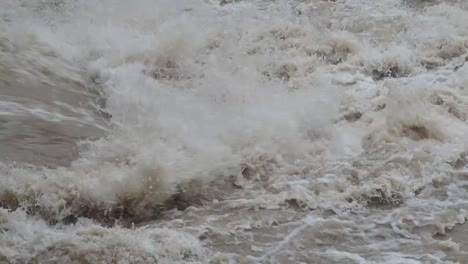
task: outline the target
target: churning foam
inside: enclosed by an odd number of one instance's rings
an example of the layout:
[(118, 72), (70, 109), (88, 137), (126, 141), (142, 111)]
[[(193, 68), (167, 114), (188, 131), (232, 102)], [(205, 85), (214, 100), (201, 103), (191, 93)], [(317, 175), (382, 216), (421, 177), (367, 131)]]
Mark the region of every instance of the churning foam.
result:
[[(251, 262), (279, 263), (294, 262), (311, 263), (447, 263), (459, 261), (467, 254), (455, 242), (440, 238), (457, 224), (464, 223), (466, 216), (465, 160), (468, 107), (466, 93), (468, 30), (464, 25), (467, 9), (463, 2), (432, 2), (425, 5), (411, 1), (379, 1), (373, 4), (362, 1), (149, 1), (46, 1), (30, 2), (7, 0), (0, 3), (0, 74), (9, 86), (23, 79), (65, 89), (53, 103), (46, 97), (33, 104), (8, 100), (25, 96), (21, 93), (9, 93), (7, 100), (0, 100), (0, 115), (30, 115), (48, 122), (82, 123), (99, 128), (106, 135), (79, 142), (79, 155), (70, 166), (51, 168), (5, 164), (1, 165), (0, 196), (4, 208), (0, 212), (0, 260), (14, 263), (35, 262), (70, 263), (222, 263)], [(105, 113), (99, 121), (94, 112)], [(93, 104), (86, 101), (97, 96)]]

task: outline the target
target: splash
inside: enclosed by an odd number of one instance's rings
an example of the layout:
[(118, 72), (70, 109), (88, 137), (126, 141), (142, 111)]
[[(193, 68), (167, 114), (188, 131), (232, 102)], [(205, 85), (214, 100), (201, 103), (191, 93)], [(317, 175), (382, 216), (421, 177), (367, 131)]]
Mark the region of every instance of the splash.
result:
[[(468, 8), (462, 1), (441, 2), (389, 1), (227, 1), (97, 1), (65, 0), (28, 2), (11, 0), (0, 3), (0, 85), (8, 88), (0, 89), (0, 130), (23, 141), (5, 146), (11, 155), (0, 163), (0, 260), (8, 262), (99, 263), (209, 263), (311, 263), (455, 263), (467, 255), (459, 243), (450, 239), (450, 230), (465, 222), (467, 208), (464, 155), (466, 146), (467, 86), (468, 30), (463, 26)], [(44, 132), (32, 150), (55, 154), (44, 160), (19, 152), (19, 146), (30, 146), (27, 135), (38, 135), (36, 127), (20, 138), (11, 119), (24, 124), (42, 124)]]

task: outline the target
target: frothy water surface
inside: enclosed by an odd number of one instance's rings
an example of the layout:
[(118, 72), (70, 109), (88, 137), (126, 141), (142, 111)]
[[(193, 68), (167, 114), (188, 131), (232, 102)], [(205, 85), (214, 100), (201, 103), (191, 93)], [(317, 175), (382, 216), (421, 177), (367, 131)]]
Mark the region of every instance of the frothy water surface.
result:
[(0, 262), (14, 263), (466, 263), (468, 192), (468, 120), (468, 34), (466, 1), (382, 1), (346, 0), (328, 1), (248, 0), (238, 1), (100, 0), (47, 0), (35, 1), (5, 0), (0, 2), (0, 201)]

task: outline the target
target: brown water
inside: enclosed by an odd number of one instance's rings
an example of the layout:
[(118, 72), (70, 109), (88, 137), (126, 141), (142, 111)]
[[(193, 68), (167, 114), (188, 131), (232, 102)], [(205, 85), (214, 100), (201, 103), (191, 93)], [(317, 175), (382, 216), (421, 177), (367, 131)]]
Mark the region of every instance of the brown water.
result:
[(44, 84), (34, 80), (20, 81), (17, 76), (15, 80), (5, 80), (0, 88), (2, 103), (9, 104), (4, 111), (11, 111), (0, 116), (0, 140), (2, 147), (0, 158), (3, 162), (23, 162), (41, 166), (66, 166), (79, 155), (77, 145), (79, 141), (97, 137), (103, 135), (103, 118), (99, 116), (90, 104), (94, 98), (91, 93), (81, 93), (84, 87), (64, 82), (54, 85)]
[(468, 92), (468, 52), (467, 3), (463, 1), (365, 1), (361, 0), (311, 1), (188, 1), (150, 0), (126, 1), (53, 0), (33, 1), (7, 0), (0, 2), (0, 204), (0, 262), (11, 263), (414, 263), (467, 263), (468, 158)]

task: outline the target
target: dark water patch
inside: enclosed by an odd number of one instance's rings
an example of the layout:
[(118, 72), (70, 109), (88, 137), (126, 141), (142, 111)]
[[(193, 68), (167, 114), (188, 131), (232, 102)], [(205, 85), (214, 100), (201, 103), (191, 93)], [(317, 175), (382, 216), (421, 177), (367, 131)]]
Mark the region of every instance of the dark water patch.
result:
[(385, 190), (386, 189), (377, 188), (369, 192), (362, 194), (358, 197), (350, 197), (346, 199), (349, 203), (356, 202), (364, 205), (369, 208), (388, 209), (395, 208), (401, 206), (404, 202), (403, 197), (397, 192)]
[(461, 108), (464, 104), (458, 100), (456, 95), (448, 93), (446, 94), (441, 93), (439, 94), (434, 94), (434, 95), (430, 97), (430, 102), (435, 105), (439, 106), (444, 109), (451, 115), (461, 121), (466, 121), (467, 119), (467, 113), (464, 112)]
[(466, 152), (461, 152), (459, 156), (455, 161), (448, 162), (454, 169), (458, 170), (464, 168), (468, 163), (468, 153)]
[(343, 118), (347, 121), (350, 122), (354, 122), (360, 119), (361, 119), (362, 115), (362, 113), (358, 111), (355, 111), (351, 112), (344, 114)]
[(191, 206), (201, 206), (201, 200), (197, 199), (193, 196), (186, 196), (180, 193), (174, 195), (162, 203), (154, 204), (134, 198), (123, 199), (112, 206), (101, 206), (93, 202), (77, 198), (68, 200), (65, 205), (60, 208), (50, 208), (40, 204), (39, 197), (35, 198), (31, 197), (26, 200), (20, 200), (16, 195), (11, 192), (5, 192), (0, 195), (0, 206), (11, 211), (24, 210), (27, 214), (38, 216), (45, 220), (50, 225), (63, 224), (67, 225), (76, 223), (79, 218), (86, 218), (94, 220), (98, 224), (109, 227), (117, 225), (124, 227), (130, 228), (132, 225), (155, 220), (162, 217), (165, 212), (176, 209), (182, 211)]
[(438, 5), (444, 3), (448, 4), (455, 5), (463, 3), (463, 0), (402, 0), (402, 4), (410, 8), (418, 10), (423, 10), (428, 7)]
[[(144, 191), (132, 196), (123, 194), (112, 204), (107, 203), (105, 204), (82, 197), (78, 194), (67, 196), (69, 197), (62, 196), (59, 203), (44, 204), (40, 198), (49, 194), (33, 191), (29, 193), (17, 193), (13, 191), (7, 190), (0, 191), (0, 207), (11, 211), (22, 210), (28, 214), (40, 217), (50, 225), (64, 224), (66, 225), (75, 224), (79, 218), (84, 218), (91, 219), (102, 226), (111, 227), (116, 225), (127, 228), (146, 222), (150, 222), (163, 218), (167, 212), (175, 210), (183, 211), (190, 207), (202, 207), (206, 203), (210, 203), (213, 199), (222, 200), (224, 195), (227, 193), (223, 187), (228, 184), (228, 181), (220, 182), (203, 186), (201, 182), (193, 182), (179, 185), (175, 193), (164, 200), (159, 200)], [(227, 188), (229, 190), (235, 190)]]
[(376, 69), (372, 70), (371, 75), (374, 81), (377, 81), (382, 80), (386, 78), (397, 78), (408, 77), (410, 73), (404, 70), (400, 67), (396, 65), (395, 65), (387, 68), (388, 69), (382, 70)]
[(403, 125), (401, 129), (401, 134), (403, 137), (407, 137), (416, 141), (418, 141), (428, 139), (432, 139), (440, 141), (442, 140), (442, 136), (441, 136), (440, 132), (434, 130), (424, 125), (420, 124), (410, 124), (406, 125)]

